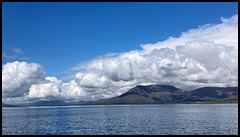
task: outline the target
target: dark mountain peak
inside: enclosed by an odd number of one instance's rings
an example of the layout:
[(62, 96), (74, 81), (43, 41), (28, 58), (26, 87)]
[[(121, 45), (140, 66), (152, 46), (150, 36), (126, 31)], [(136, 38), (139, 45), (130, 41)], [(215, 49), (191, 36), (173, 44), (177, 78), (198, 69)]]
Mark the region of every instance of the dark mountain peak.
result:
[(173, 86), (169, 85), (149, 85), (145, 86), (141, 85), (137, 85), (137, 86), (129, 90), (125, 93), (124, 93), (118, 97), (122, 97), (132, 94), (144, 96), (150, 96), (147, 94), (150, 94), (156, 92), (175, 92), (181, 90)]
[(134, 88), (138, 88), (144, 90), (155, 92), (167, 91), (174, 92), (179, 90), (181, 90), (173, 86), (169, 85), (151, 85), (145, 86), (139, 85)]

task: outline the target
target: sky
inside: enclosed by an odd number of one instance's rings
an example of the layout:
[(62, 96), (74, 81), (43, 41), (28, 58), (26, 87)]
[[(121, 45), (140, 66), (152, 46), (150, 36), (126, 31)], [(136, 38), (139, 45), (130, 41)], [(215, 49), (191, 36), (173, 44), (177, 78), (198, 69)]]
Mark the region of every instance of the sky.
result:
[(125, 92), (136, 85), (161, 84), (166, 84), (171, 85), (188, 90), (205, 86), (238, 86), (238, 2), (149, 2), (90, 2), (19, 2), (2, 2), (2, 101), (7, 103), (26, 102), (47, 99), (60, 99), (65, 101), (97, 99), (113, 97)]

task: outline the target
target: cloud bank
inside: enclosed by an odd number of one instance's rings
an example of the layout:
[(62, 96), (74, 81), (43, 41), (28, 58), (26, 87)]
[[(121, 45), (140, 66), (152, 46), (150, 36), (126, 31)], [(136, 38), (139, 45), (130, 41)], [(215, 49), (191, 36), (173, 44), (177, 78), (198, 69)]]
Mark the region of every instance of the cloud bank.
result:
[(153, 44), (147, 44), (141, 45), (142, 50), (135, 50), (123, 53), (115, 54), (108, 54), (93, 59), (89, 61), (75, 64), (71, 69), (78, 73), (73, 74), (71, 81), (65, 82), (54, 77), (47, 77), (45, 72), (42, 66), (36, 63), (14, 62), (5, 64), (2, 68), (3, 75), (2, 89), (4, 101), (9, 101), (39, 99), (59, 99), (67, 101), (76, 100), (83, 100), (107, 98), (119, 95), (125, 92), (129, 89), (137, 85), (158, 84), (169, 84), (186, 90), (205, 86), (238, 86), (238, 15), (235, 15), (230, 18), (221, 18), (222, 23), (218, 24), (208, 24), (182, 33), (181, 37), (175, 38), (171, 37), (166, 40)]

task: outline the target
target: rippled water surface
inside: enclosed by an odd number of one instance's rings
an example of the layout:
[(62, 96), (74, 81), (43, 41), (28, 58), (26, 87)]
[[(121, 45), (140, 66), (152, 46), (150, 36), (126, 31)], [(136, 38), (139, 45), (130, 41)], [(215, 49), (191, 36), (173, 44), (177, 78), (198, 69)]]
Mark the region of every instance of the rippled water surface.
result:
[(191, 135), (225, 135), (223, 134), (232, 135), (238, 135), (238, 104), (165, 104), (163, 105), (104, 105), (88, 106), (66, 107), (46, 107), (24, 108), (2, 108), (2, 134), (4, 135), (8, 134), (29, 135), (48, 135), (50, 134), (59, 135), (116, 135), (184, 135), (182, 134)]

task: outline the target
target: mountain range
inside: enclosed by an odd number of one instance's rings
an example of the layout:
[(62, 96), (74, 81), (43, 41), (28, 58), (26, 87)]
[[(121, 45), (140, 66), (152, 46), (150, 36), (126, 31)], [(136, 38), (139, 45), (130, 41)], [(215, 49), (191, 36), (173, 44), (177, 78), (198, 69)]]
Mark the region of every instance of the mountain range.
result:
[[(67, 103), (63, 101), (59, 100), (45, 101), (40, 101), (32, 103), (24, 104), (16, 104), (12, 106), (57, 106), (78, 105), (101, 105), (124, 104), (152, 104), (175, 103), (181, 103), (212, 102), (222, 102), (231, 101), (235, 102), (238, 101), (238, 87), (206, 87), (200, 88), (193, 90), (182, 90), (173, 86), (169, 85), (153, 85), (143, 86), (139, 85), (118, 96), (106, 99), (102, 99), (94, 101), (93, 100), (85, 101), (73, 102)], [(2, 102), (2, 107), (6, 107), (6, 106), (10, 107), (12, 105), (3, 104)]]
[(237, 101), (238, 99), (238, 87), (206, 87), (200, 88), (193, 90), (182, 90), (173, 86), (167, 85), (157, 85), (141, 86), (139, 85), (116, 97), (94, 101), (87, 101), (80, 104), (87, 104), (105, 104), (103, 105), (112, 104), (152, 104), (173, 103), (182, 103), (201, 102), (222, 101)]

